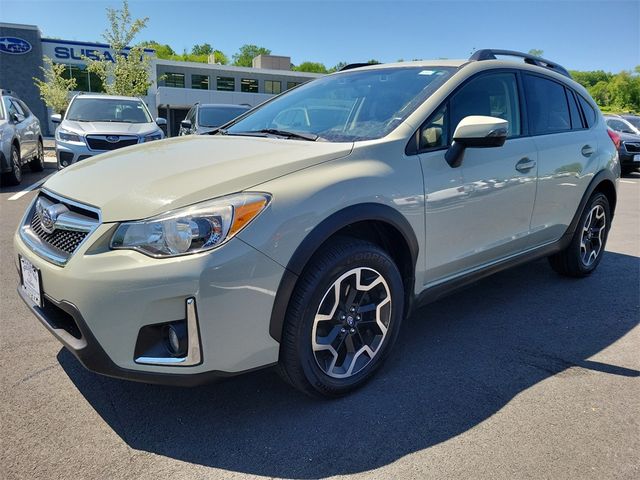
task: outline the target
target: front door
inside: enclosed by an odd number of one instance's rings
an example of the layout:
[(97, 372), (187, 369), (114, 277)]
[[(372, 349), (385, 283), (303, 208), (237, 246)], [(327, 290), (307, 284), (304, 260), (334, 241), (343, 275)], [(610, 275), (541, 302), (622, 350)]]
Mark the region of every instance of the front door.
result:
[[(430, 286), (463, 273), (528, 249), (528, 236), (536, 192), (537, 168), (537, 151), (533, 139), (522, 136), (521, 104), (516, 74), (509, 72), (484, 74), (471, 80), (453, 95), (422, 127), (420, 133), (420, 155), (424, 174), (426, 201), (426, 285)], [(467, 148), (461, 167), (451, 168), (444, 157), (459, 120), (471, 115), (483, 115), (503, 118), (509, 122), (508, 138), (504, 146), (493, 148)]]

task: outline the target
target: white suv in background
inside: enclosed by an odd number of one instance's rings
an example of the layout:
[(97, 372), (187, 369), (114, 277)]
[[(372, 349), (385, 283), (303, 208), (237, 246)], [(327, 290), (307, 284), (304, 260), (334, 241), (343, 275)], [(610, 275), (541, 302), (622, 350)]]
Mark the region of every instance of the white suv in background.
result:
[(52, 122), (61, 124), (56, 131), (56, 153), (58, 170), (97, 154), (136, 144), (162, 139), (165, 135), (159, 126), (166, 125), (166, 120), (162, 118), (153, 118), (146, 105), (140, 98), (97, 94), (78, 94), (72, 100), (63, 118), (59, 113), (51, 116)]

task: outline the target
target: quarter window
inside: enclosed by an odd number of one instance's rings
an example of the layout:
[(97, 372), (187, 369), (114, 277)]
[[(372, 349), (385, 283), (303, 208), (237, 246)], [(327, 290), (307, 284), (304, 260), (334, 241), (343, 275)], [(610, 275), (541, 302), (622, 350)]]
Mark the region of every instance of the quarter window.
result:
[(521, 130), (520, 111), (516, 78), (514, 73), (487, 74), (472, 80), (461, 88), (451, 99), (449, 103), (450, 113), (450, 126), (449, 137), (452, 137), (456, 127), (463, 118), (472, 115), (479, 115), (497, 117), (508, 121), (508, 137), (520, 136)]
[(216, 89), (220, 91), (235, 91), (235, 77), (222, 77), (218, 76), (216, 82)]
[(209, 88), (209, 77), (206, 75), (198, 75), (195, 74), (191, 75), (191, 88), (194, 89), (201, 89), (208, 90)]
[(164, 85), (168, 87), (185, 88), (185, 75), (180, 73), (176, 73), (166, 72), (164, 75)]
[(258, 85), (258, 80), (252, 79), (247, 79), (243, 78), (242, 80), (241, 78), (241, 90), (242, 92), (253, 93), (258, 93), (259, 90)]
[(532, 135), (538, 135), (566, 131), (571, 129), (571, 121), (565, 89), (560, 83), (540, 77), (529, 75), (524, 75), (524, 83), (527, 95), (527, 103), (529, 114), (530, 128)]

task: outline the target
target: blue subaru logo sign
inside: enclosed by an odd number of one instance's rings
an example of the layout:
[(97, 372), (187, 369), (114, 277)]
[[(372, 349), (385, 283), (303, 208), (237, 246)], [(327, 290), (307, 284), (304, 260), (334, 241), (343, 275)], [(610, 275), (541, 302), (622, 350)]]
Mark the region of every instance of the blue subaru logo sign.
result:
[(32, 46), (30, 43), (23, 39), (15, 37), (0, 37), (0, 52), (10, 54), (26, 54), (32, 50)]

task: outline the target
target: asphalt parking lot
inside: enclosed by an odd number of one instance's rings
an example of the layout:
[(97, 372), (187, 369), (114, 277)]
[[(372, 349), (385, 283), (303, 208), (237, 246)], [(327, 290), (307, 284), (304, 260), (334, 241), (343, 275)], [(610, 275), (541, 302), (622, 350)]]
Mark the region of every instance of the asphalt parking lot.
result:
[[(113, 479), (282, 477), (304, 479), (332, 476), (360, 478), (579, 478), (583, 479), (640, 478), (640, 174), (625, 177), (620, 185), (618, 207), (604, 259), (595, 275), (579, 281), (556, 276), (543, 260), (495, 275), (420, 310), (405, 323), (393, 356), (370, 384), (353, 395), (333, 402), (307, 399), (282, 383), (273, 371), (258, 372), (194, 390), (152, 386), (105, 378), (84, 370), (27, 310), (15, 292), (17, 276), (12, 255), (12, 235), (34, 191), (23, 193), (20, 188), (3, 189), (0, 195), (1, 305), (0, 393), (1, 437), (0, 477), (5, 478), (106, 478)], [(46, 169), (42, 174), (26, 174), (22, 189), (54, 172)]]

